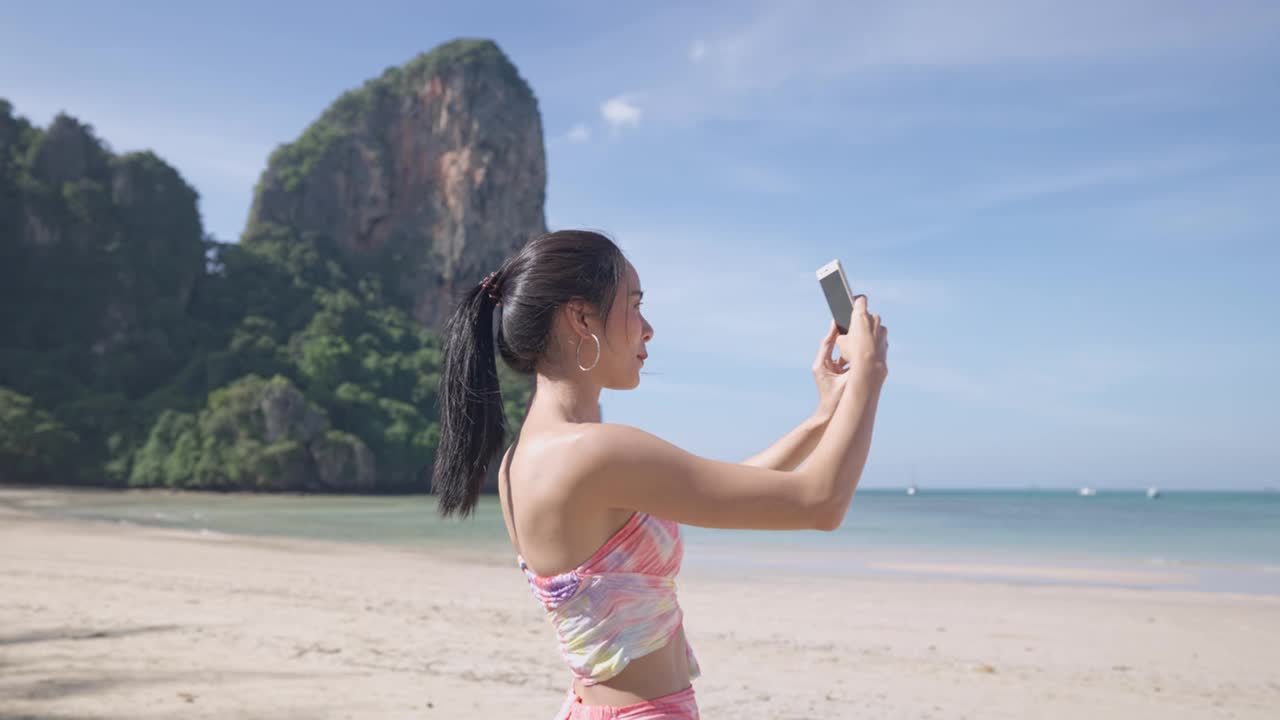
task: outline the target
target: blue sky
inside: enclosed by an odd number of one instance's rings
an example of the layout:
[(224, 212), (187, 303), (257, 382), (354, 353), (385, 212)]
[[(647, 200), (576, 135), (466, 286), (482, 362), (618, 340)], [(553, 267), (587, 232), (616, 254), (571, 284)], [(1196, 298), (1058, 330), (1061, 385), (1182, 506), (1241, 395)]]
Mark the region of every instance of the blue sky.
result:
[(493, 37), (510, 56), (539, 97), (548, 150), (548, 224), (603, 229), (617, 239), (639, 270), (655, 335), (640, 389), (602, 395), (606, 420), (636, 424), (695, 452), (734, 461), (763, 448), (812, 411), (817, 396), (808, 369), (830, 318), (812, 271), (836, 256), (892, 329), (891, 368), (864, 485), (978, 486), (1255, 488), (1280, 485), (1280, 208), (1280, 2), (1061, 2), (976, 0), (971, 2), (585, 3), (124, 3), (6, 3), (0, 28), (0, 95), (42, 125), (62, 109), (92, 124), (117, 151), (154, 148), (198, 189), (207, 230), (232, 241), (243, 228), (255, 182), (274, 146), (292, 139), (343, 91), (454, 36)]

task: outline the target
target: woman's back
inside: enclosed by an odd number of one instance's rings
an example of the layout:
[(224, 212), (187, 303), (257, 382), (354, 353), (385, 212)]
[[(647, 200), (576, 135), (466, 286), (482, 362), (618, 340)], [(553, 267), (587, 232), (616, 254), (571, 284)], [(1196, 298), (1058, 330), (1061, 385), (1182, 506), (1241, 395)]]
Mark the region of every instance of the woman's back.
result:
[(541, 575), (552, 575), (567, 571), (581, 564), (622, 527), (632, 515), (632, 510), (623, 508), (608, 509), (592, 507), (589, 500), (573, 492), (582, 482), (570, 476), (574, 469), (569, 457), (573, 443), (582, 441), (579, 425), (562, 422), (563, 427), (541, 429), (525, 424), (517, 441), (505, 452), (499, 471), (499, 493), (508, 534), (513, 546), (535, 572)]

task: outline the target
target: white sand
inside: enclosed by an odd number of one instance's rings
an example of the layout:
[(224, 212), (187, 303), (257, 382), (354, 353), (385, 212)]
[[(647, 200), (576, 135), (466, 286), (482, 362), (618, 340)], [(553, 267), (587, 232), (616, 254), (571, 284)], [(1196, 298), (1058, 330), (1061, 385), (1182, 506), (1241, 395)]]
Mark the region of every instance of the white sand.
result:
[[(190, 533), (119, 525), (54, 521), (0, 509), (0, 718), (550, 718), (569, 683), (549, 626), (510, 559), (491, 556), (464, 557), (406, 549)], [(1280, 718), (1280, 597), (927, 580), (743, 576), (685, 571), (680, 590), (687, 632), (706, 674), (695, 685), (704, 718), (1235, 718)], [(1059, 577), (1052, 568), (1020, 568), (1033, 577)]]

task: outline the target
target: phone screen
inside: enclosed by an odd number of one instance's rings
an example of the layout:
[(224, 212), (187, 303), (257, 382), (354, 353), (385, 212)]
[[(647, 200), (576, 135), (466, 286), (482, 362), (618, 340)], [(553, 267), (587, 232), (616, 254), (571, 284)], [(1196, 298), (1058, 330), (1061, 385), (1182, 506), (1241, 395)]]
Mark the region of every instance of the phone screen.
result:
[(838, 329), (841, 334), (846, 334), (848, 330), (848, 322), (852, 312), (852, 301), (840, 271), (836, 270), (821, 278), (820, 283)]

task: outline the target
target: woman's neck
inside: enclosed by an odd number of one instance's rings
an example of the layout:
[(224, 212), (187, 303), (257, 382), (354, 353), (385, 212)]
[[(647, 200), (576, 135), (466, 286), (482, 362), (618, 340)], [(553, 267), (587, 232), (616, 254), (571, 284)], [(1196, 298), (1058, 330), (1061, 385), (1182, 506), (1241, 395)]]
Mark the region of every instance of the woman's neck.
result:
[(600, 388), (585, 379), (575, 379), (555, 378), (540, 373), (536, 375), (533, 395), (526, 422), (531, 419), (574, 423), (601, 422), (599, 402)]

